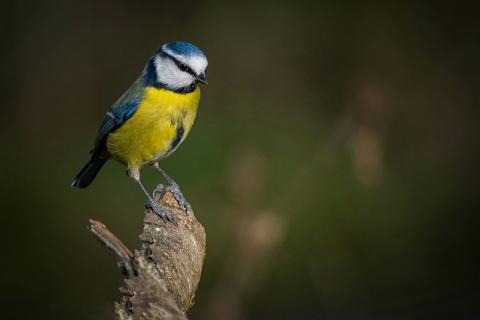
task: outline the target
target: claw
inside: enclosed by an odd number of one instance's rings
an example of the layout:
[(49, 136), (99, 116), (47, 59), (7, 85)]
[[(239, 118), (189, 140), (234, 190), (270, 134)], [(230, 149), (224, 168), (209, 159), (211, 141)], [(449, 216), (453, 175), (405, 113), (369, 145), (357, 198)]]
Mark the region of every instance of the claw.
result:
[(154, 162), (153, 166), (164, 178), (169, 184), (169, 186), (164, 186), (163, 184), (159, 184), (155, 189), (154, 194), (159, 193), (163, 196), (168, 190), (172, 193), (177, 201), (180, 207), (189, 214), (194, 214), (191, 205), (187, 201), (181, 191), (179, 186), (173, 179), (168, 176), (166, 172), (159, 167), (158, 162)]
[(153, 200), (149, 200), (146, 204), (145, 206), (146, 208), (151, 210), (156, 214), (165, 222), (171, 222), (175, 224), (177, 224), (176, 223), (175, 219), (164, 210), (158, 203)]
[(157, 193), (158, 195), (159, 193), (162, 198), (164, 196), (167, 190), (167, 188), (162, 184), (158, 184), (154, 190), (153, 192), (153, 196), (157, 195)]
[(187, 201), (185, 197), (181, 191), (178, 185), (179, 184), (174, 183), (167, 187), (166, 186), (166, 190), (171, 192), (177, 201), (180, 207), (184, 209), (187, 213), (192, 214), (192, 208), (190, 204)]
[(157, 185), (157, 186), (154, 191), (154, 195), (159, 194), (162, 196), (167, 192), (171, 192), (181, 208), (189, 214), (193, 214), (193, 210), (191, 206), (187, 201), (185, 197), (176, 183), (172, 183), (171, 185), (167, 186), (166, 186), (162, 184)]

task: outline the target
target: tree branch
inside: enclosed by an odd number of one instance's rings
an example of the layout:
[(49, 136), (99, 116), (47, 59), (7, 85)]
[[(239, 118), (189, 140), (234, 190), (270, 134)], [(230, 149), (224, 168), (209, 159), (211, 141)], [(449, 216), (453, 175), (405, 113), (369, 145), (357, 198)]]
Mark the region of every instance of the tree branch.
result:
[(115, 312), (117, 319), (187, 319), (185, 313), (190, 309), (194, 302), (195, 293), (200, 279), (205, 253), (205, 246), (206, 236), (203, 226), (198, 222), (193, 214), (188, 214), (179, 207), (177, 202), (171, 193), (168, 192), (164, 195), (156, 195), (157, 202), (174, 217), (176, 224), (165, 222), (158, 216), (149, 210), (145, 211), (143, 232), (139, 236), (142, 243), (140, 248), (133, 253), (102, 223), (91, 219), (87, 229), (108, 249), (114, 253), (119, 267), (126, 278), (120, 290), (122, 296), (120, 302), (115, 304)]

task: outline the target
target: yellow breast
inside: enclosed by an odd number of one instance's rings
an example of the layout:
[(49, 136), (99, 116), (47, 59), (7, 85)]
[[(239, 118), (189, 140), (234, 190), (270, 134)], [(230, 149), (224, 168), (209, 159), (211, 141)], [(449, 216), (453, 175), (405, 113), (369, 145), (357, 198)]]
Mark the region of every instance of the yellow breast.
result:
[(129, 167), (138, 167), (146, 163), (152, 162), (169, 155), (185, 138), (193, 125), (200, 98), (200, 90), (198, 86), (192, 93), (182, 94), (176, 93), (162, 89), (150, 88), (145, 89), (142, 100), (133, 116), (118, 129), (109, 135), (106, 142), (106, 146), (112, 157)]

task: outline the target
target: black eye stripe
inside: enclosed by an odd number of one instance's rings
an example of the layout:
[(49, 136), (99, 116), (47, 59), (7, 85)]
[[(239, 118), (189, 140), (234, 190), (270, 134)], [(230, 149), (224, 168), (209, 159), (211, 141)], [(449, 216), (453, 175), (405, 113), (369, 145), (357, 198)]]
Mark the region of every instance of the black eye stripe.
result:
[(195, 77), (197, 77), (197, 74), (187, 65), (183, 63), (178, 60), (173, 56), (166, 52), (162, 50), (161, 54), (162, 53), (165, 56), (169, 57), (177, 66), (179, 69), (188, 73)]
[(171, 58), (175, 63), (179, 69), (188, 73), (196, 77), (196, 73), (187, 65), (181, 62), (174, 58), (175, 57), (170, 56)]

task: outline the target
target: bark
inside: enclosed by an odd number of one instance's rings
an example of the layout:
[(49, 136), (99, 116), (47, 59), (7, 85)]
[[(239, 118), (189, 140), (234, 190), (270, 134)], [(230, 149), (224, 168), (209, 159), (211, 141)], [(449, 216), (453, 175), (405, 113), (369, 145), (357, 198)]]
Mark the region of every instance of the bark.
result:
[(187, 319), (185, 314), (193, 306), (195, 294), (200, 278), (205, 255), (205, 248), (206, 236), (203, 226), (198, 222), (193, 214), (189, 214), (179, 207), (177, 202), (171, 193), (168, 192), (164, 195), (157, 195), (156, 200), (175, 218), (175, 223), (164, 221), (149, 210), (145, 210), (143, 231), (140, 235), (141, 244), (140, 248), (132, 253), (123, 243), (100, 222), (91, 219), (88, 228), (100, 242), (115, 255), (119, 268), (125, 276), (124, 285), (120, 288), (121, 300), (115, 304), (116, 319)]

